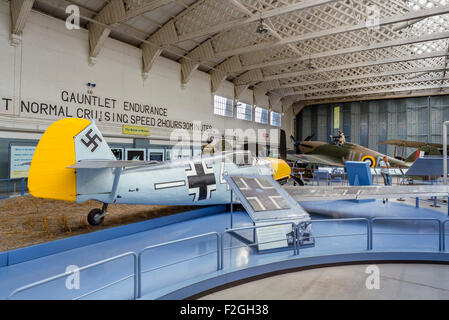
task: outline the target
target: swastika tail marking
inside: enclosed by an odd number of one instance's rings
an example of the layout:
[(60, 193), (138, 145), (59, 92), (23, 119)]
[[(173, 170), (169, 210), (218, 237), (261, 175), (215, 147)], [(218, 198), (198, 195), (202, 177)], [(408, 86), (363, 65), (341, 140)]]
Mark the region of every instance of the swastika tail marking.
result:
[(99, 145), (96, 140), (98, 140), (101, 144), (102, 140), (96, 133), (94, 136), (91, 136), (93, 129), (90, 129), (85, 135), (85, 139), (86, 137), (88, 141), (85, 141), (84, 138), (80, 140), (88, 149), (92, 144), (93, 146), (93, 148), (89, 151), (94, 152), (99, 146)]

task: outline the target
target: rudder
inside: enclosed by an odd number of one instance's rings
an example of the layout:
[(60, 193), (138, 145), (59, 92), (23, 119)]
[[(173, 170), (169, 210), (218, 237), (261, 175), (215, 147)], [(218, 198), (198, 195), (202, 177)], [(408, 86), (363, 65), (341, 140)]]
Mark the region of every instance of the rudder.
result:
[(80, 160), (93, 159), (107, 159), (114, 160), (115, 158), (101, 134), (93, 122), (84, 119), (70, 118), (66, 118), (55, 122), (49, 126), (41, 138), (35, 151), (31, 164), (28, 179), (28, 188), (31, 194), (35, 197), (69, 201), (75, 202), (77, 197), (76, 178), (76, 170), (68, 167)]

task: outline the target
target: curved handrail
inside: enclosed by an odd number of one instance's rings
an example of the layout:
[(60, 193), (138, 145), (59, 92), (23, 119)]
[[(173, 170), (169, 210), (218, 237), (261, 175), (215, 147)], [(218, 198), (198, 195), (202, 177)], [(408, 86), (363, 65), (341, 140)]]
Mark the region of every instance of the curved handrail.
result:
[[(72, 274), (128, 256), (132, 256), (134, 263), (134, 274), (127, 276), (75, 298), (80, 299), (99, 291), (103, 290), (118, 283), (134, 277), (134, 299), (140, 298), (141, 294), (142, 268), (141, 269), (142, 259), (142, 255), (149, 250), (169, 245), (210, 236), (215, 236), (217, 239), (217, 271), (223, 270), (224, 240), (224, 236), (232, 232), (236, 232), (244, 230), (251, 230), (259, 228), (284, 225), (292, 225), (293, 229), (294, 244), (293, 245), (294, 255), (299, 254), (299, 227), (304, 223), (322, 223), (354, 221), (362, 221), (367, 223), (367, 252), (373, 249), (372, 243), (373, 239), (373, 224), (377, 221), (428, 221), (437, 222), (439, 229), (439, 252), (445, 252), (445, 235), (446, 237), (445, 226), (449, 223), (449, 219), (444, 221), (434, 218), (412, 218), (379, 217), (377, 218), (356, 218), (328, 219), (312, 220), (298, 224), (293, 222), (275, 223), (266, 225), (241, 227), (232, 229), (227, 229), (222, 233), (212, 232), (149, 246), (140, 251), (139, 254), (132, 252), (128, 252), (90, 264), (73, 271), (67, 272), (32, 283), (21, 287), (13, 291), (8, 298), (9, 299), (22, 292), (46, 283), (68, 276)], [(347, 236), (347, 234), (335, 234), (329, 236)], [(186, 260), (181, 260), (172, 264), (179, 263)], [(216, 252), (211, 250), (207, 255)], [(159, 268), (166, 267), (166, 265), (158, 267)], [(193, 257), (199, 258), (202, 255)]]
[[(367, 223), (367, 234), (366, 232), (367, 238), (367, 250), (371, 250), (372, 248), (372, 225), (370, 219), (366, 218), (344, 218), (340, 219), (325, 219), (311, 220), (312, 226), (314, 222), (315, 223), (326, 223), (337, 222), (358, 221), (362, 221)], [(303, 222), (299, 224), (298, 223), (298, 228), (303, 224), (309, 222)], [(328, 237), (335, 237), (340, 236), (342, 235), (332, 235)], [(358, 234), (350, 234), (353, 235), (360, 235)], [(299, 235), (299, 231), (297, 231), (298, 236)]]
[(444, 232), (442, 226), (445, 224), (442, 224), (441, 220), (440, 220), (436, 218), (417, 218), (409, 217), (411, 218), (404, 217), (400, 218), (392, 217), (378, 217), (370, 219), (372, 220), (371, 232), (373, 233), (372, 231), (374, 222), (379, 221), (428, 221), (437, 222), (438, 227), (439, 245), (439, 252), (443, 251), (443, 246), (442, 235)]
[[(25, 291), (43, 284), (66, 277), (76, 272), (80, 272), (87, 269), (113, 261), (120, 259), (127, 256), (133, 256), (134, 266), (134, 299), (138, 298), (137, 297), (137, 286), (138, 274), (137, 263), (138, 257), (135, 252), (128, 252), (106, 259), (87, 265), (73, 271), (66, 272), (61, 274), (38, 281), (32, 283), (21, 287), (15, 290), (9, 295), (8, 300), (17, 294)], [(80, 299), (78, 298), (84, 297), (99, 291), (98, 288), (75, 299)], [(110, 286), (117, 283), (117, 281), (112, 284), (107, 285), (101, 288), (101, 290)], [(120, 278), (120, 282), (125, 280), (130, 277), (126, 277), (121, 279)]]
[[(143, 254), (149, 250), (161, 247), (183, 242), (201, 238), (211, 236), (217, 236), (217, 271), (220, 270), (221, 262), (220, 257), (221, 259), (221, 240), (220, 242), (221, 235), (216, 232), (211, 232), (203, 234), (189, 237), (175, 240), (162, 243), (145, 247), (146, 248), (142, 249), (138, 255), (138, 273), (139, 275), (137, 283), (137, 297), (140, 298), (142, 294), (142, 270), (142, 258)], [(163, 267), (183, 262), (186, 260), (182, 260), (168, 265), (162, 266)], [(199, 256), (194, 257), (198, 258)]]

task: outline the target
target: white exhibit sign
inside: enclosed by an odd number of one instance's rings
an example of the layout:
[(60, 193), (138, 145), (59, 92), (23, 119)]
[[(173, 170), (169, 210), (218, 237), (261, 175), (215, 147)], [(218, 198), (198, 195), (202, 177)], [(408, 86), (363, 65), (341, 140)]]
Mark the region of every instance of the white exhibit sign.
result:
[(259, 250), (267, 250), (272, 249), (283, 248), (288, 247), (288, 244), (285, 225), (279, 225), (277, 226), (273, 226), (258, 228), (256, 230), (256, 237), (258, 245)]
[(11, 146), (10, 153), (10, 178), (15, 179), (28, 177), (28, 173), (33, 155), (36, 148), (35, 146)]

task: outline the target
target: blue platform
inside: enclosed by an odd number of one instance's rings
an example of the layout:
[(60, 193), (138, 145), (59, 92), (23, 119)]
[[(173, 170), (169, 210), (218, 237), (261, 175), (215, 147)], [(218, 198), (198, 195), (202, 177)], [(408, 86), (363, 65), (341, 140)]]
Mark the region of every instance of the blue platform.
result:
[[(430, 210), (391, 202), (384, 205), (380, 202), (358, 203), (346, 201), (330, 201), (314, 203), (303, 203), (305, 208), (313, 212), (324, 210), (335, 212), (335, 218), (363, 218), (354, 220), (335, 220), (330, 216), (312, 214), (315, 246), (299, 249), (299, 254), (289, 250), (259, 255), (256, 250), (247, 246), (228, 233), (223, 234), (223, 249), (222, 270), (217, 270), (220, 251), (215, 233), (221, 235), (230, 225), (230, 212), (223, 211), (224, 207), (211, 207), (199, 212), (184, 213), (172, 216), (168, 224), (161, 218), (72, 238), (56, 244), (55, 242), (24, 249), (14, 260), (14, 253), (9, 253), (9, 265), (0, 268), (0, 298), (6, 299), (15, 289), (40, 280), (64, 273), (69, 265), (81, 267), (128, 252), (140, 253), (145, 247), (202, 234), (210, 234), (206, 236), (151, 249), (141, 255), (141, 299), (181, 299), (230, 282), (275, 271), (308, 266), (365, 261), (430, 261), (449, 262), (449, 253), (443, 245), (449, 241), (449, 223), (441, 224), (447, 218), (445, 214)], [(116, 260), (84, 270), (80, 272), (80, 290), (70, 290), (66, 288), (67, 276), (18, 293), (11, 298), (18, 299), (134, 299), (134, 288), (135, 256), (127, 255)], [(234, 212), (233, 217), (234, 228), (253, 225), (246, 212)], [(380, 215), (396, 219), (411, 217), (419, 220), (373, 220), (369, 218)], [(372, 243), (367, 242), (369, 230), (368, 223), (372, 223)], [(445, 231), (444, 240), (440, 235)]]
[(350, 186), (367, 186), (373, 184), (372, 177), (369, 164), (367, 162), (355, 161), (347, 161), (345, 164), (347, 172), (348, 181)]

